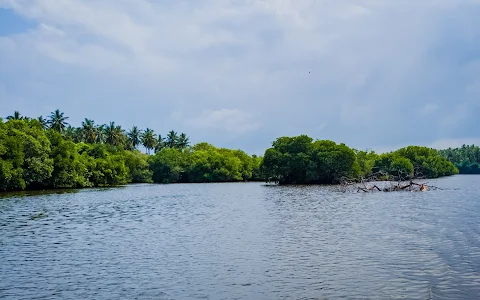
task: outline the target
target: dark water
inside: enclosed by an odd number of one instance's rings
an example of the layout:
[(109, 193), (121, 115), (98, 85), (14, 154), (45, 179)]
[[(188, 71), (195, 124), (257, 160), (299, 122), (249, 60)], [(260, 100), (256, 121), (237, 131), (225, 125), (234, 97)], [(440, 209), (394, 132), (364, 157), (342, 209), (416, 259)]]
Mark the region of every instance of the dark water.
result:
[(480, 299), (480, 176), (457, 176), (430, 182), (438, 186), (454, 189), (414, 193), (343, 194), (326, 187), (278, 187), (259, 184), (141, 185), (122, 188), (85, 190), (72, 193), (56, 193), (3, 195), (0, 199), (0, 298), (5, 299), (339, 299)]

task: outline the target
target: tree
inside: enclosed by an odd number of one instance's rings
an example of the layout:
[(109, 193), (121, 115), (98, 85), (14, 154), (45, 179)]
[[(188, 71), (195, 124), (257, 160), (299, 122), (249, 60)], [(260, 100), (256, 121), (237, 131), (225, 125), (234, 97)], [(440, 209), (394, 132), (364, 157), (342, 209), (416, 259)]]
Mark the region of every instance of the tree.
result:
[(83, 149), (80, 150), (83, 159), (88, 167), (89, 177), (89, 181), (95, 186), (112, 186), (124, 184), (128, 182), (128, 169), (125, 164), (124, 151), (117, 151), (104, 144), (94, 144), (92, 145), (88, 145)]
[(155, 152), (158, 152), (165, 148), (165, 141), (163, 137), (159, 134), (157, 140), (157, 141), (155, 145)]
[(414, 177), (414, 166), (411, 161), (407, 158), (398, 155), (393, 153), (381, 154), (376, 160), (373, 169), (374, 172), (378, 174), (383, 174), (378, 179), (399, 180), (403, 180), (410, 179)]
[(95, 128), (95, 132), (96, 138), (95, 143), (103, 143), (105, 141), (105, 137), (104, 130), (106, 126), (107, 125), (101, 124), (103, 125), (97, 125)]
[(9, 116), (5, 119), (10, 120), (22, 120), (23, 118), (19, 112), (20, 111), (14, 111), (14, 114), (10, 116)]
[(172, 183), (181, 182), (181, 178), (184, 171), (185, 158), (185, 154), (178, 150), (173, 148), (167, 148), (149, 157), (149, 162), (150, 168), (153, 173), (153, 181), (157, 183)]
[(167, 134), (165, 145), (170, 148), (177, 148), (178, 144), (178, 136), (176, 132), (172, 130)]
[(127, 133), (128, 139), (129, 141), (134, 148), (137, 148), (138, 144), (139, 146), (141, 142), (141, 137), (142, 131), (138, 129), (138, 127), (137, 126), (133, 126), (131, 130)]
[(301, 135), (296, 137), (281, 137), (272, 143), (272, 148), (266, 150), (264, 157), (263, 166), (268, 177), (275, 181), (286, 184), (289, 183), (311, 183), (316, 175), (316, 169), (312, 160), (312, 138), (305, 135)]
[(110, 122), (110, 124), (106, 127), (104, 131), (105, 133), (105, 139), (106, 143), (111, 145), (115, 147), (121, 145), (122, 143), (123, 131), (120, 126), (115, 126), (115, 122)]
[(178, 148), (183, 149), (187, 148), (189, 145), (189, 137), (187, 137), (185, 133), (181, 133), (179, 137), (178, 138)]
[(441, 157), (439, 153), (435, 150), (430, 148), (418, 146), (407, 146), (409, 147), (401, 148), (393, 153), (400, 156), (410, 160), (414, 167), (414, 177), (417, 178), (421, 177), (432, 178), (436, 178), (442, 176), (446, 176), (453, 175), (458, 173), (458, 169), (450, 162), (448, 162), (445, 158)]
[(51, 177), (47, 183), (49, 187), (58, 188), (77, 188), (88, 187), (94, 185), (89, 180), (90, 173), (84, 159), (82, 161), (76, 148), (76, 144), (72, 141), (64, 139), (61, 134), (55, 131), (48, 131), (48, 135), (51, 145), (51, 156), (53, 160), (54, 169)]
[(480, 147), (473, 145), (462, 145), (461, 147), (452, 149), (450, 148), (443, 150), (438, 151), (441, 156), (445, 158), (449, 161), (455, 164), (455, 165), (459, 170), (461, 174), (480, 174)]
[(148, 128), (143, 132), (143, 133), (141, 136), (141, 140), (143, 145), (146, 149), (148, 154), (150, 154), (150, 150), (155, 148), (156, 140), (156, 136), (153, 130)]
[(69, 119), (69, 118), (64, 116), (64, 112), (60, 112), (58, 109), (51, 113), (51, 114), (49, 119), (47, 123), (49, 124), (50, 128), (58, 132), (62, 133), (64, 130), (68, 125), (69, 124), (65, 121)]
[(47, 121), (42, 115), (37, 118), (37, 119), (40, 124), (42, 127), (42, 129), (46, 129), (48, 126)]
[(64, 137), (74, 142), (74, 143), (78, 143), (83, 141), (83, 133), (81, 128), (77, 128), (69, 125), (69, 126), (66, 127), (63, 133)]
[(39, 125), (37, 120), (24, 119), (10, 119), (6, 124), (0, 123), (0, 190), (22, 190), (28, 188), (42, 188), (46, 182), (51, 176), (53, 169), (53, 160), (49, 157), (50, 151), (50, 143), (43, 130)]
[[(274, 141), (263, 157), (251, 156), (242, 151), (215, 147), (207, 143), (200, 143), (190, 147), (189, 137), (184, 133), (178, 134), (172, 130), (165, 139), (148, 128), (143, 132), (135, 126), (127, 133), (113, 122), (108, 125), (95, 126), (95, 121), (85, 118), (80, 127), (69, 126), (63, 113), (56, 109), (46, 121), (42, 116), (32, 119), (21, 116), (17, 110), (5, 123), (0, 118), (0, 190), (14, 190), (56, 188), (77, 188), (93, 186), (110, 186), (134, 182), (159, 182), (163, 183), (184, 182), (221, 182), (268, 179), (284, 184), (334, 183), (376, 179), (410, 179), (422, 177), (435, 178), (459, 173), (453, 162), (463, 173), (480, 173), (480, 147), (466, 144), (456, 149), (436, 150), (425, 147), (409, 146), (390, 153), (378, 155), (373, 152), (357, 151), (345, 145), (326, 140), (315, 140), (305, 135), (293, 137), (280, 137)], [(155, 155), (146, 155), (135, 149), (143, 143), (148, 153), (155, 148)]]
[[(308, 175), (308, 180), (312, 180), (316, 183), (328, 183), (326, 184), (338, 183), (345, 179), (356, 179), (361, 175), (360, 168), (357, 161), (357, 157), (354, 151), (343, 143), (337, 144), (332, 141), (325, 140), (321, 141), (317, 141), (313, 142), (312, 157), (313, 164), (310, 164), (310, 168), (314, 168), (313, 177)], [(311, 169), (308, 171), (312, 172), (313, 170)]]
[(375, 164), (375, 162), (378, 158), (378, 155), (373, 151), (362, 151), (354, 150), (356, 154), (357, 160), (357, 162), (359, 166), (360, 176), (362, 178), (367, 178), (372, 175), (372, 170)]
[(125, 151), (123, 155), (125, 160), (125, 164), (128, 170), (128, 181), (132, 183), (151, 183), (154, 181), (152, 180), (153, 172), (148, 168), (150, 167), (148, 161), (148, 155), (147, 155), (136, 150), (137, 151)]
[(85, 142), (91, 144), (95, 143), (96, 139), (96, 132), (93, 120), (85, 118), (85, 119), (82, 123), (82, 128), (83, 138)]

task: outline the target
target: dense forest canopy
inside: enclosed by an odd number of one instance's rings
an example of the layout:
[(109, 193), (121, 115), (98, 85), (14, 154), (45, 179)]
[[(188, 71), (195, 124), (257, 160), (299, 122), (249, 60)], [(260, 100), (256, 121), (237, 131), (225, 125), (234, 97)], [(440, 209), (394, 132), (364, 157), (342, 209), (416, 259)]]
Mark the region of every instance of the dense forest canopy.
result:
[(309, 183), (323, 183), (328, 184), (339, 183), (343, 180), (379, 179), (402, 180), (417, 178), (434, 178), (456, 174), (458, 170), (452, 163), (441, 157), (436, 150), (425, 147), (411, 146), (389, 153), (379, 155), (373, 152), (358, 151), (350, 148), (344, 144), (337, 144), (333, 141), (323, 140), (315, 140), (305, 135), (294, 137), (282, 137), (273, 142), (272, 148), (266, 150), (263, 161), (263, 173), (270, 180), (285, 184), (296, 183), (304, 184)]
[[(173, 130), (167, 133), (164, 138), (150, 129), (141, 130), (135, 125), (127, 132), (113, 122), (106, 125), (95, 124), (93, 120), (85, 119), (78, 128), (68, 124), (68, 118), (61, 112), (57, 110), (46, 119), (41, 116), (33, 119), (24, 117), (18, 112), (6, 118), (6, 122), (0, 121), (0, 191), (13, 190), (57, 188), (77, 188), (103, 186), (112, 186), (130, 183), (214, 182), (260, 180), (261, 157), (250, 156), (243, 151), (218, 148), (206, 143), (201, 143), (191, 147), (188, 136), (184, 133), (179, 134)], [(137, 148), (144, 145), (147, 154), (140, 152)]]
[(461, 174), (480, 174), (480, 147), (473, 145), (463, 145), (462, 147), (453, 149), (451, 148), (439, 151), (440, 155), (444, 157), (451, 162), (454, 163), (459, 170)]
[[(326, 140), (315, 140), (305, 135), (294, 137), (280, 137), (272, 143), (272, 148), (266, 150), (263, 157), (251, 156), (243, 151), (215, 147), (207, 143), (201, 143), (191, 146), (188, 135), (171, 130), (163, 137), (149, 128), (142, 130), (135, 126), (127, 131), (113, 122), (106, 124), (95, 124), (94, 120), (85, 119), (78, 128), (69, 125), (68, 118), (57, 109), (49, 117), (27, 118), (16, 112), (4, 121), (0, 119), (0, 191), (57, 188), (76, 188), (120, 185), (130, 183), (152, 183), (223, 182), (257, 180), (275, 181), (283, 184), (292, 183), (337, 183), (346, 178), (350, 180), (375, 179), (390, 179), (401, 180), (422, 177), (434, 178), (456, 174), (458, 170), (447, 158), (462, 167), (466, 156), (469, 162), (478, 162), (478, 147), (459, 153), (448, 148), (445, 153), (424, 147), (410, 146), (390, 153), (380, 154), (352, 149), (345, 145)], [(137, 150), (144, 145), (146, 153)]]

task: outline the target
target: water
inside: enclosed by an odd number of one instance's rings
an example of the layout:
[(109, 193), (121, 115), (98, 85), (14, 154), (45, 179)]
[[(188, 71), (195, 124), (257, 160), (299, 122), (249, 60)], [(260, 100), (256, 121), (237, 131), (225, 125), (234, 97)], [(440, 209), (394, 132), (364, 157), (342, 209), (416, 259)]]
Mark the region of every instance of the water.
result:
[(5, 299), (340, 299), (474, 299), (480, 297), (480, 176), (457, 176), (429, 182), (448, 189), (421, 193), (400, 193), (346, 194), (336, 192), (330, 187), (311, 186), (293, 187), (265, 186), (259, 183), (160, 185), (138, 185), (112, 189), (94, 189), (63, 193), (4, 194), (0, 199), (0, 298)]

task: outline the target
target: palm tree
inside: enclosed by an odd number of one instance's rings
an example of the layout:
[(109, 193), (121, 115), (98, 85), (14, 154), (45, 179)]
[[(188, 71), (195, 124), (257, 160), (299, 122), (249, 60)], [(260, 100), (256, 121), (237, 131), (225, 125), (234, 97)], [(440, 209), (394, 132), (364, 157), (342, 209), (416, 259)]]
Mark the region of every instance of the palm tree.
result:
[(154, 148), (156, 143), (156, 136), (153, 130), (147, 128), (141, 136), (142, 143), (145, 147), (146, 149), (148, 154), (150, 154), (150, 150)]
[(180, 149), (184, 149), (188, 147), (190, 143), (189, 141), (189, 137), (187, 137), (185, 133), (181, 133), (178, 139), (178, 146)]
[(161, 151), (164, 147), (165, 149), (165, 142), (164, 138), (160, 135), (159, 134), (155, 145), (155, 153)]
[(48, 123), (47, 125), (47, 121), (42, 115), (37, 118), (37, 119), (40, 124), (44, 130), (45, 128), (46, 130)]
[(73, 141), (75, 136), (75, 129), (77, 129), (71, 126), (69, 126), (65, 129), (64, 136), (67, 139), (69, 139)]
[(86, 143), (90, 143), (91, 144), (95, 143), (97, 137), (96, 134), (96, 130), (94, 125), (94, 121), (90, 119), (85, 118), (85, 119), (82, 123), (83, 138)]
[(168, 133), (168, 134), (166, 138), (166, 142), (165, 143), (167, 147), (173, 148), (177, 147), (178, 140), (178, 136), (176, 132), (172, 130)]
[(110, 122), (110, 124), (106, 127), (104, 131), (105, 133), (105, 142), (113, 146), (118, 146), (122, 144), (123, 138), (123, 131), (120, 126), (115, 126), (115, 122)]
[(102, 143), (106, 140), (105, 139), (104, 129), (106, 125), (98, 125), (94, 128), (96, 137), (95, 142), (96, 143)]
[(68, 124), (66, 121), (69, 117), (65, 117), (63, 112), (60, 112), (58, 109), (51, 113), (50, 118), (47, 123), (51, 126), (49, 127), (54, 130), (59, 132), (63, 132), (65, 128), (66, 128)]
[(142, 131), (138, 129), (138, 127), (137, 126), (133, 126), (131, 130), (127, 134), (129, 142), (130, 142), (133, 147), (133, 148), (137, 148), (138, 144), (139, 146), (141, 142), (141, 137)]
[(82, 141), (83, 137), (82, 130), (81, 128), (77, 128), (69, 125), (69, 126), (66, 127), (63, 133), (64, 137), (71, 140), (76, 143), (78, 143)]
[(14, 111), (14, 114), (11, 116), (9, 116), (5, 119), (10, 120), (20, 120), (24, 119), (19, 112), (20, 111)]

